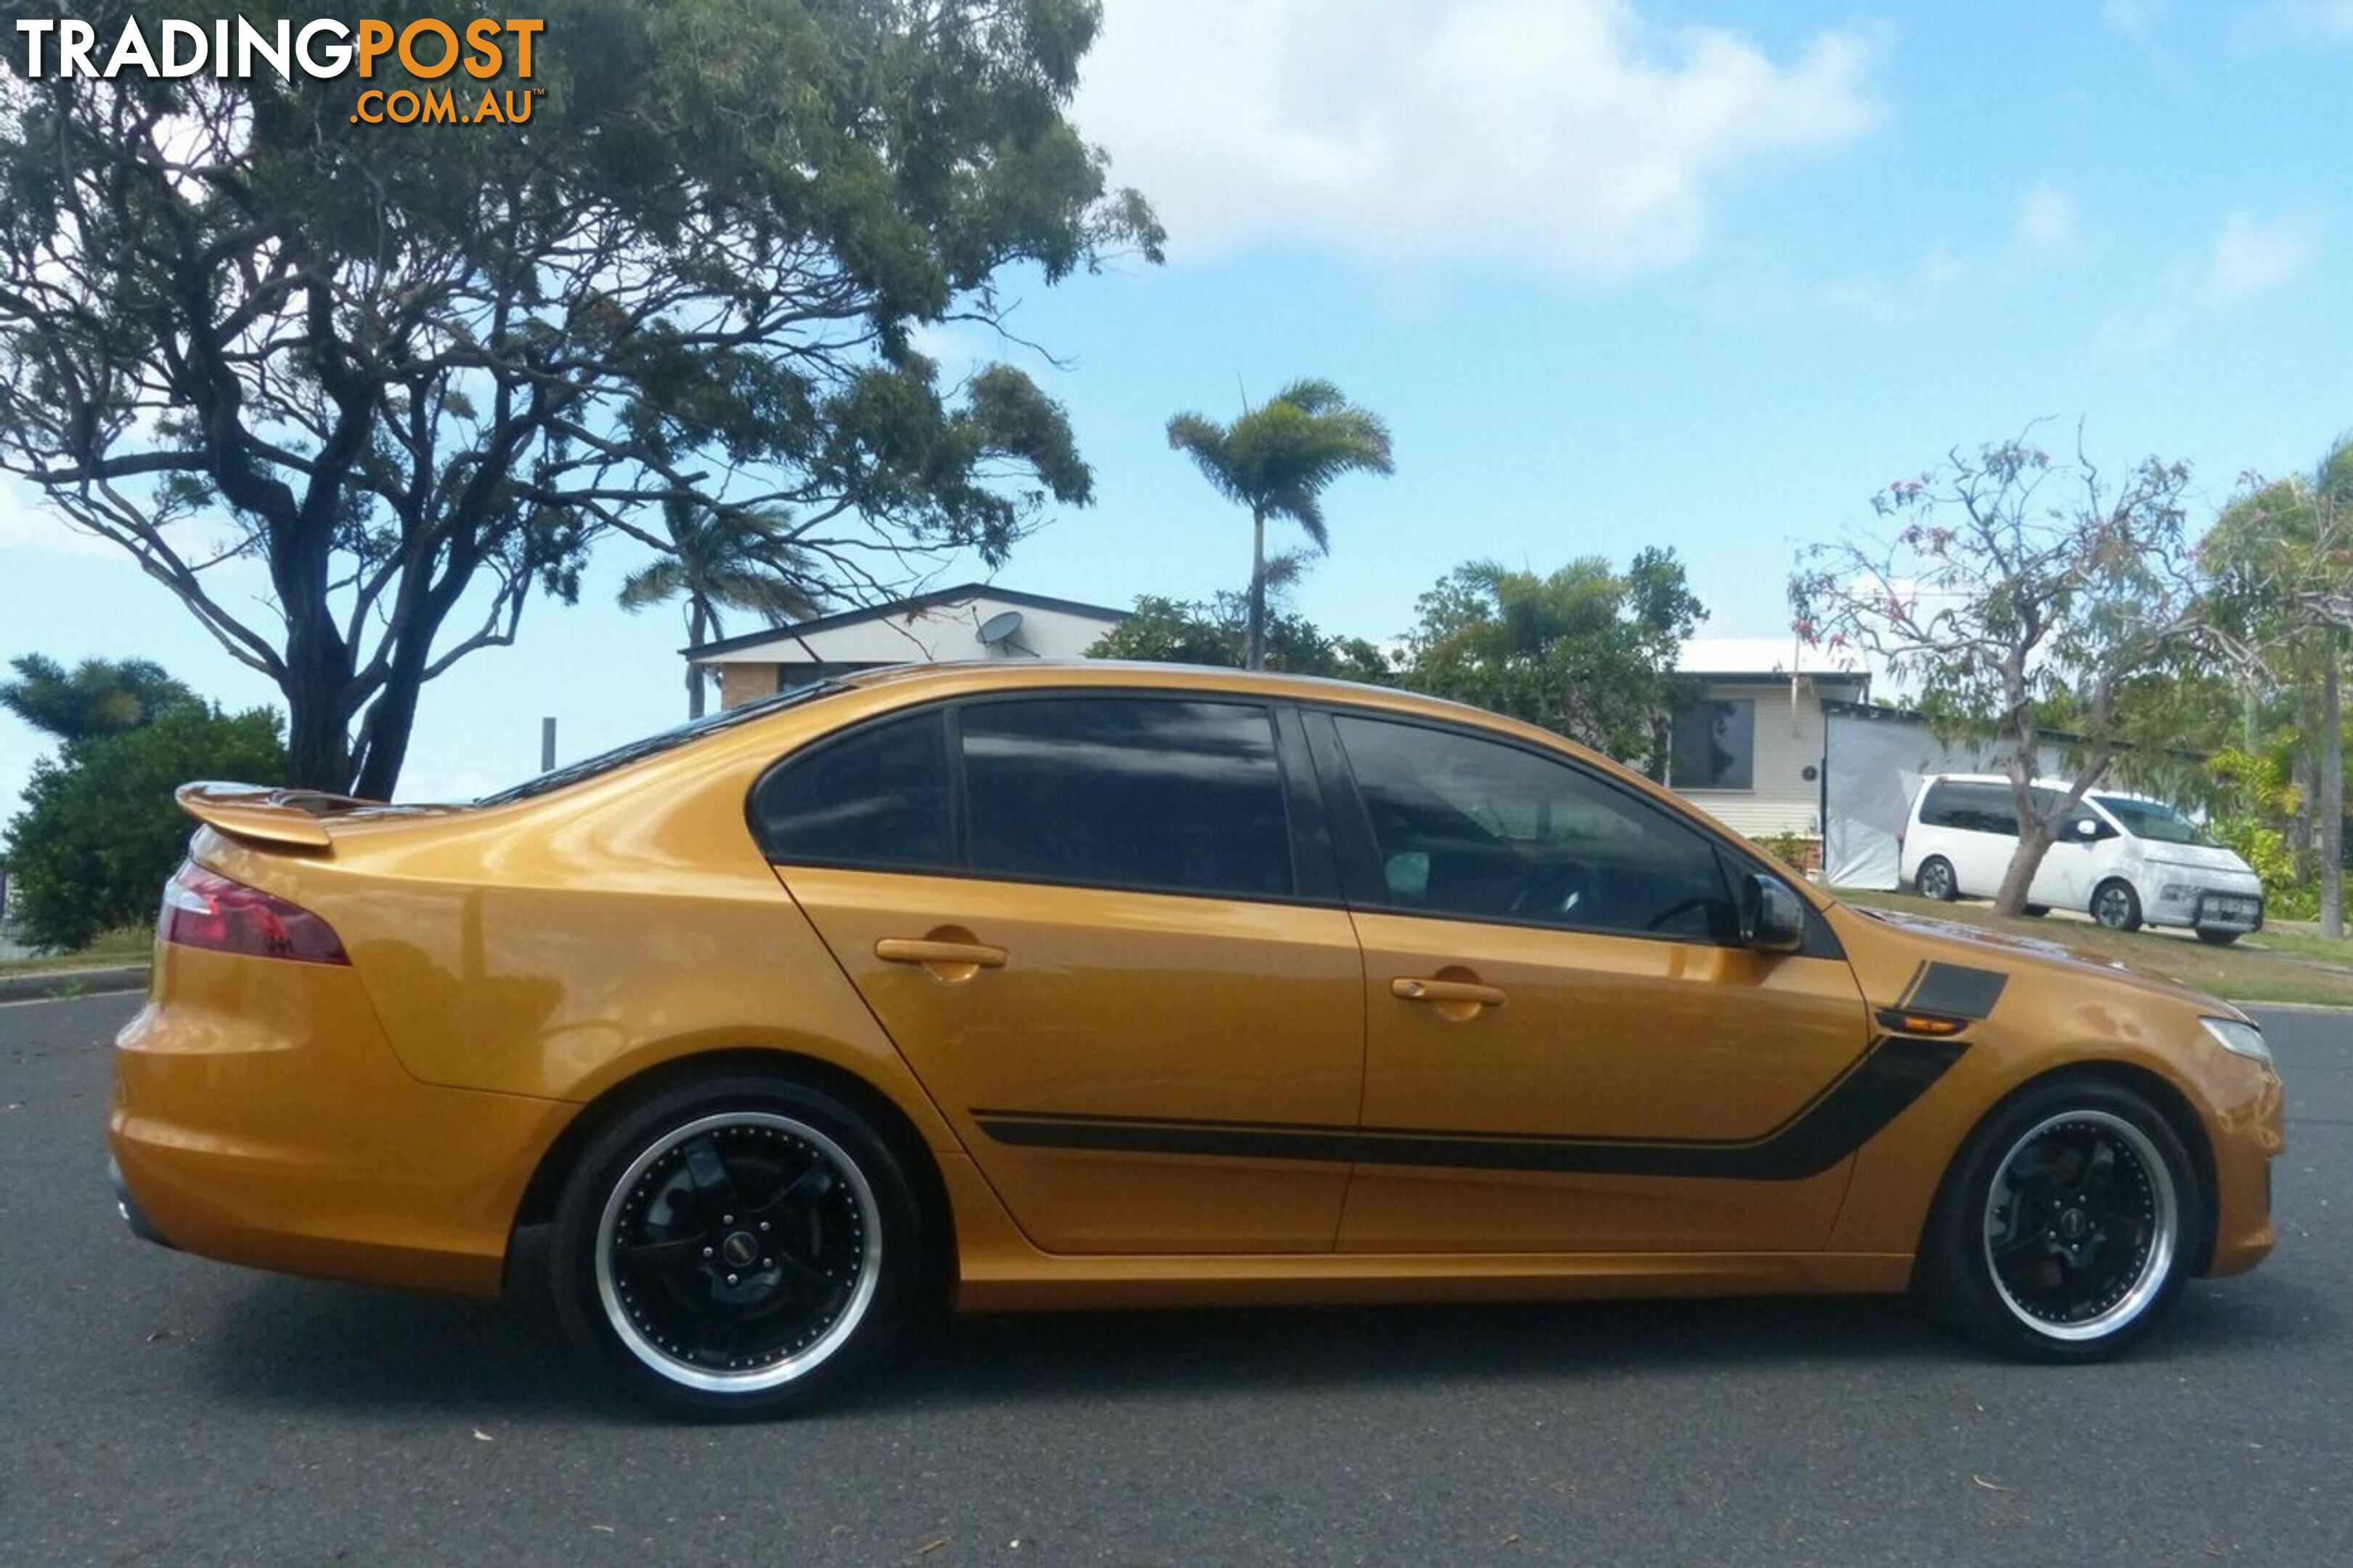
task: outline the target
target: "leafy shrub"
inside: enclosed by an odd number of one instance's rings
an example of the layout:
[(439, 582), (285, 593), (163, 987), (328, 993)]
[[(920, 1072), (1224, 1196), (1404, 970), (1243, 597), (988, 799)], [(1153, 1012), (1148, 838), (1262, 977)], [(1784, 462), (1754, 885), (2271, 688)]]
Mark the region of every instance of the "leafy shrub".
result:
[(1800, 872), (1810, 870), (1813, 860), (1813, 841), (1805, 836), (1791, 831), (1784, 831), (1774, 835), (1755, 837), (1751, 840), (1757, 847)]
[(233, 716), (204, 704), (174, 705), (140, 728), (68, 741), (56, 758), (37, 762), (22, 810), (8, 825), (5, 852), (17, 891), (17, 912), (26, 936), (37, 947), (79, 949), (105, 929), (153, 920), (164, 884), (184, 854), (193, 826), (172, 797), (177, 785), (200, 777), (269, 781), (284, 776), (286, 757), (277, 713), (259, 709)]
[(2216, 754), (2210, 763), (2218, 786), (2219, 812), (2211, 826), (2215, 840), (2238, 853), (2260, 877), (2265, 891), (2267, 913), (2272, 918), (2309, 919), (2317, 915), (2318, 889), (2306, 878), (2283, 832), (2274, 824), (2293, 816), (2301, 806), (2300, 793), (2275, 759), (2231, 748)]

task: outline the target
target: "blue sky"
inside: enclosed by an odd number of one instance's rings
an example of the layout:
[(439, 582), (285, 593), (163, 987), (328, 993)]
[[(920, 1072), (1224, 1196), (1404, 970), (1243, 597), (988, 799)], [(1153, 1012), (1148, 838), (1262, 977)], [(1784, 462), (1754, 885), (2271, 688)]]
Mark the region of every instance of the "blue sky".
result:
[[(1781, 590), (1796, 544), (1865, 521), (1873, 488), (2042, 416), (2113, 466), (2152, 453), (2192, 461), (2209, 510), (2244, 471), (2304, 468), (2353, 424), (2353, 216), (2340, 197), (2353, 157), (2353, 2), (1838, 6), (1555, 0), (1113, 0), (1077, 114), (1170, 226), (1168, 266), (1124, 266), (1051, 289), (1017, 279), (1015, 329), (1060, 363), (956, 327), (932, 339), (944, 363), (1002, 357), (1028, 366), (1066, 404), (1097, 476), (1097, 505), (1057, 519), (1018, 549), (1001, 580), (1034, 591), (1123, 605), (1142, 592), (1201, 596), (1245, 579), (1249, 531), (1165, 445), (1165, 420), (1182, 408), (1224, 416), (1299, 374), (1328, 376), (1393, 425), (1397, 476), (1343, 481), (1328, 498), (1334, 549), (1300, 587), (1298, 607), (1330, 628), (1385, 637), (1409, 626), (1415, 597), (1458, 561), (1486, 556), (1546, 571), (1574, 556), (1677, 548), (1719, 636), (1778, 634), (1787, 625)], [(590, 574), (579, 608), (534, 604), (517, 647), (476, 654), (427, 690), (402, 795), (467, 795), (530, 772), (545, 713), (572, 757), (672, 721), (682, 708), (677, 616), (612, 608), (618, 578), (639, 560), (617, 547)], [(219, 653), (164, 589), (13, 495), (0, 494), (0, 655), (149, 657), (227, 703), (269, 702), (275, 691)], [(7, 811), (42, 742), (0, 716), (0, 815)]]

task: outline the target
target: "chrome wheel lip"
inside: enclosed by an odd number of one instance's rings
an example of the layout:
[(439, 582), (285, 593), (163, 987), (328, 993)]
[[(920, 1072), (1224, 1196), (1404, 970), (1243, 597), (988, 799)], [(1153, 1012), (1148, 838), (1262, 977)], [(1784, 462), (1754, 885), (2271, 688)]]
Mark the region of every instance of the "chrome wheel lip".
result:
[[(1981, 1226), (1981, 1248), (1989, 1277), (2000, 1300), (2014, 1319), (2042, 1337), (2071, 1344), (2095, 1342), (2122, 1331), (2144, 1313), (2164, 1289), (2172, 1274), (2180, 1233), (2180, 1202), (2170, 1167), (2147, 1134), (2138, 1125), (2113, 1112), (2086, 1109), (2056, 1113), (2041, 1121), (2012, 1142), (1989, 1184)], [(2138, 1276), (2122, 1297), (2096, 1316), (2077, 1323), (2054, 1323), (2029, 1310), (2013, 1293), (1993, 1257), (1997, 1211), (2004, 1194), (2003, 1179), (2019, 1157), (2042, 1136), (2060, 1127), (2089, 1124), (2116, 1137), (2140, 1164), (2150, 1189), (2153, 1233)]]
[[(805, 1376), (831, 1357), (851, 1338), (871, 1309), (877, 1287), (882, 1247), (879, 1206), (865, 1173), (834, 1139), (805, 1122), (779, 1113), (744, 1110), (713, 1113), (674, 1127), (642, 1151), (614, 1184), (600, 1214), (593, 1249), (596, 1289), (608, 1326), (632, 1356), (666, 1381), (702, 1392), (746, 1394), (775, 1388)], [(743, 1128), (774, 1130), (803, 1141), (818, 1152), (849, 1189), (859, 1210), (861, 1242), (857, 1282), (839, 1314), (818, 1339), (795, 1354), (764, 1367), (723, 1372), (681, 1360), (648, 1337), (621, 1302), (612, 1258), (620, 1215), (630, 1192), (651, 1166), (684, 1142), (717, 1131)]]

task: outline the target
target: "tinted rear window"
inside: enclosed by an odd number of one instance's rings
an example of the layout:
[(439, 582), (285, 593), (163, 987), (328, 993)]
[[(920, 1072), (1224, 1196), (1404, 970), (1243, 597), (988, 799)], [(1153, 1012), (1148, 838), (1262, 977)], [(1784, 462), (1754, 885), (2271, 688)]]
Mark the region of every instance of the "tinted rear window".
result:
[(719, 711), (535, 776), (500, 792), (480, 797), (474, 804), (486, 807), (505, 805), (561, 789), (686, 744), (708, 735), (765, 717), (775, 711), (841, 689), (838, 682), (824, 680), (808, 683)]
[(1269, 710), (1257, 705), (1185, 700), (1071, 698), (970, 704), (961, 710), (970, 871), (980, 875), (1240, 897), (1289, 895), (1294, 889), (1282, 783)]

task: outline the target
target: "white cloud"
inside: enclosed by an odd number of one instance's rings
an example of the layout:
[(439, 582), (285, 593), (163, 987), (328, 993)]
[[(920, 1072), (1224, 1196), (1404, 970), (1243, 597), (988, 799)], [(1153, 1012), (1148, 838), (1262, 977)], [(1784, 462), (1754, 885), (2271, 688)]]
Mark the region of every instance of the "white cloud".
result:
[(2036, 262), (2062, 259), (2073, 253), (2078, 238), (2078, 215), (2075, 203), (2065, 192), (2046, 180), (2034, 184), (2021, 200), (2012, 232), (2012, 249), (2022, 261)]
[(2212, 243), (2203, 267), (2202, 291), (2211, 303), (2223, 305), (2270, 291), (2300, 279), (2311, 269), (2321, 249), (2318, 222), (2307, 216), (2290, 216), (2263, 221), (2242, 213), (2231, 215)]
[(1867, 134), (1882, 119), (1870, 82), (1876, 51), (1854, 32), (1824, 31), (1784, 61), (1727, 30), (1651, 26), (1624, 0), (1409, 0), (1372, 8), (1352, 0), (1113, 0), (1075, 108), (1079, 124), (1111, 151), (1116, 178), (1143, 189), (1165, 218), (1178, 259), (1279, 245), (1303, 245), (1398, 268), (1461, 260), (1581, 280), (1616, 279), (1686, 261), (1704, 246), (1715, 197), (1730, 177), (1759, 160), (1837, 148)]
[(2236, 212), (2228, 216), (2211, 241), (2173, 261), (2139, 298), (2126, 302), (2110, 315), (2101, 333), (2106, 347), (2129, 353), (2150, 353), (2170, 342), (2197, 319), (2218, 314), (2294, 284), (2310, 273), (2320, 257), (2323, 237), (2318, 220), (2306, 213), (2263, 218)]

